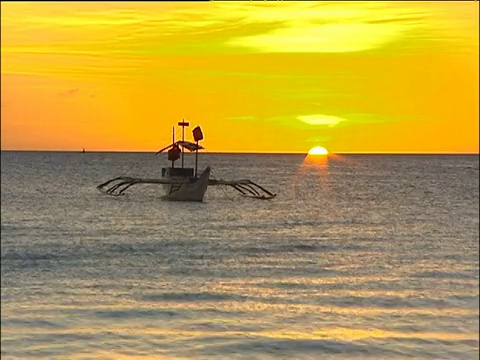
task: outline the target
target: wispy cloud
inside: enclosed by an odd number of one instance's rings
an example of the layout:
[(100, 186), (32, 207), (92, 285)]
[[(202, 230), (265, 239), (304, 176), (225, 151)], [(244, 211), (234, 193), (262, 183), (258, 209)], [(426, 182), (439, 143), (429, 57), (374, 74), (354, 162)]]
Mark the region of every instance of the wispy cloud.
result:
[[(403, 39), (418, 39), (415, 41), (438, 41), (443, 38), (432, 33), (453, 26), (439, 20), (443, 15), (437, 15), (436, 27), (428, 19), (436, 14), (426, 6), (364, 2), (343, 3), (335, 2), (283, 3), (279, 4), (259, 3), (234, 3), (195, 4), (191, 3), (117, 3), (113, 6), (106, 3), (57, 3), (46, 6), (23, 6), (15, 4), (2, 5), (2, 50), (8, 53), (56, 53), (85, 55), (119, 54), (130, 55), (184, 54), (187, 49), (191, 53), (221, 53), (242, 52), (265, 53), (338, 53), (355, 52), (380, 48)], [(9, 16), (11, 9), (15, 10), (17, 16)], [(32, 40), (32, 33), (36, 33), (36, 38)]]
[(331, 127), (335, 126), (347, 120), (345, 119), (340, 117), (328, 115), (319, 114), (315, 114), (313, 115), (306, 115), (298, 116), (297, 119), (307, 124), (312, 125), (328, 126)]
[(234, 117), (230, 117), (227, 119), (236, 121), (238, 120), (243, 121), (254, 120), (258, 119), (254, 116), (232, 116)]
[(298, 52), (331, 53), (354, 52), (379, 48), (400, 38), (406, 33), (419, 26), (424, 15), (408, 8), (391, 7), (385, 4), (355, 3), (343, 4), (339, 3), (305, 4), (294, 3), (290, 6), (258, 9), (245, 16), (252, 21), (276, 23), (276, 28), (266, 32), (233, 38), (227, 41), (227, 45), (247, 48), (253, 51), (262, 52)]
[(252, 48), (261, 52), (302, 52), (331, 53), (354, 52), (379, 48), (401, 37), (405, 29), (401, 26), (393, 24), (346, 23), (342, 24), (309, 25), (290, 27), (278, 29), (265, 34), (235, 38), (227, 44)]

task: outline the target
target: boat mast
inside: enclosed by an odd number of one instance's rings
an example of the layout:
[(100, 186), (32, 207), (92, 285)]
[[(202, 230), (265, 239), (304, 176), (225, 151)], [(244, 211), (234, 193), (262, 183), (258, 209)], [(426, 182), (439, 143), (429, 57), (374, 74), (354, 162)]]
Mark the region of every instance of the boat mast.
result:
[[(182, 122), (179, 122), (178, 125), (182, 127), (182, 143), (184, 140), (184, 130), (186, 126), (188, 127), (189, 125), (190, 124), (183, 119), (182, 118)], [(181, 159), (182, 169), (184, 166), (184, 150), (185, 149), (181, 148)]]
[[(172, 130), (172, 144), (175, 144), (175, 128), (173, 125)], [(172, 168), (174, 168), (174, 161), (176, 160), (172, 160)]]
[(196, 179), (197, 177), (198, 161), (198, 139), (196, 142), (197, 147), (195, 151), (195, 170), (194, 175)]

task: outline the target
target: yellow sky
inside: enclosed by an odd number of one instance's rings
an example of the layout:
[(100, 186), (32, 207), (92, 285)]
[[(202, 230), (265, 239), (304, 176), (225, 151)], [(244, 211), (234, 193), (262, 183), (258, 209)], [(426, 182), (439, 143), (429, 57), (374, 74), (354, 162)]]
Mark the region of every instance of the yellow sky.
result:
[(170, 143), (172, 125), (185, 118), (192, 126), (201, 125), (205, 135), (204, 145), (208, 151), (287, 152), (306, 152), (314, 146), (324, 146), (332, 152), (478, 152), (479, 143), (478, 2), (213, 2), (205, 3), (155, 2), (53, 3), (1, 2), (1, 150), (40, 150), (155, 151)]

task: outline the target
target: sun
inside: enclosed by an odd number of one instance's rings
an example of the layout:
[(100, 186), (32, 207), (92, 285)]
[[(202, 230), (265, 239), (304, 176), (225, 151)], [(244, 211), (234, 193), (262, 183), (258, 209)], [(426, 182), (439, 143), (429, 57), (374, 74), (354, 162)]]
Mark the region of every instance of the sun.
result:
[(323, 147), (320, 146), (316, 146), (309, 150), (308, 154), (311, 155), (328, 155), (329, 153), (327, 149)]

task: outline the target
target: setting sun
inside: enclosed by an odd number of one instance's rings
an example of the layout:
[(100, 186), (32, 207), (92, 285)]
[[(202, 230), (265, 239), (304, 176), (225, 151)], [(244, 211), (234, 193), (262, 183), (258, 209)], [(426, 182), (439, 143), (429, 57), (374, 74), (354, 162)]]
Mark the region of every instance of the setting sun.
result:
[(319, 146), (317, 146), (309, 150), (308, 154), (311, 155), (327, 155), (329, 154), (328, 150), (323, 147)]

